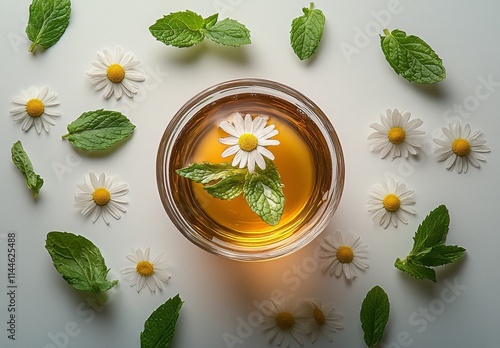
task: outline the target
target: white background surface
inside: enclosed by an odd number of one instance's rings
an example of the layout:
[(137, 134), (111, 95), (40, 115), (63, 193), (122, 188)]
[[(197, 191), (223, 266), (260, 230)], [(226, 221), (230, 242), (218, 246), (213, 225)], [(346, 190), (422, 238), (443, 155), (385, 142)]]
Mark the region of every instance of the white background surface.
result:
[[(498, 2), (393, 0), (316, 1), (316, 6), (324, 11), (327, 22), (321, 46), (314, 59), (301, 63), (289, 46), (289, 24), (309, 2), (284, 0), (136, 1), (129, 0), (73, 1), (70, 27), (56, 45), (44, 52), (32, 56), (25, 34), (30, 0), (1, 2), (0, 166), (1, 170), (0, 197), (0, 347), (138, 347), (144, 321), (163, 301), (179, 293), (184, 302), (172, 347), (189, 348), (226, 348), (224, 337), (239, 337), (234, 347), (268, 347), (267, 338), (259, 329), (243, 325), (273, 293), (287, 293), (297, 298), (314, 297), (336, 306), (344, 315), (344, 329), (336, 333), (334, 345), (320, 337), (315, 344), (306, 343), (307, 347), (364, 347), (358, 311), (366, 292), (378, 283), (389, 295), (391, 310), (383, 347), (497, 347), (500, 300), (498, 214), (500, 210), (498, 182), (499, 156), (500, 64)], [(158, 197), (155, 174), (156, 150), (163, 131), (174, 113), (193, 95), (214, 84), (243, 76), (272, 79), (298, 89), (318, 104), (331, 119), (342, 143), (346, 162), (346, 181), (342, 201), (330, 225), (315, 242), (286, 258), (264, 263), (239, 263), (213, 256), (192, 245), (175, 229), (165, 213)], [(44, 246), (47, 231), (62, 230), (84, 235), (99, 246), (111, 270), (110, 277), (121, 280), (118, 288), (110, 293), (111, 303), (96, 311), (85, 295), (70, 288), (53, 268)], [(252, 45), (235, 49), (206, 42), (186, 50), (168, 47), (152, 38), (147, 28), (166, 13), (189, 9), (206, 16), (217, 12), (242, 22), (252, 31)], [(439, 204), (446, 204), (452, 217), (447, 243), (465, 246), (468, 254), (461, 262), (438, 269), (438, 283), (415, 280), (393, 268), (394, 259), (406, 256), (412, 245), (412, 235), (423, 218)], [(378, 35), (384, 27), (401, 29), (424, 39), (440, 54), (448, 71), (446, 80), (428, 88), (411, 84), (393, 72), (381, 52)], [(66, 132), (66, 125), (86, 111), (102, 108), (123, 111), (137, 127), (133, 137), (110, 155), (102, 156), (80, 154), (59, 137)], [(382, 160), (368, 149), (369, 123), (377, 122), (388, 107), (408, 111), (424, 121), (426, 147), (418, 159)], [(134, 99), (106, 100), (90, 84), (87, 72), (100, 49), (118, 46), (135, 54), (148, 78)], [(433, 157), (432, 137), (452, 119), (471, 124), (472, 129), (482, 129), (491, 151), (479, 170), (472, 167), (466, 175), (448, 171)], [(91, 171), (117, 176), (130, 187), (128, 212), (107, 226), (101, 219), (94, 224), (74, 207), (75, 186)], [(323, 237), (337, 230), (356, 233), (369, 248), (369, 269), (350, 282), (321, 273), (312, 253)], [(370, 187), (391, 175), (415, 190), (417, 215), (409, 218), (409, 224), (384, 230), (371, 220), (366, 204)], [(23, 88), (46, 85), (59, 94), (61, 116), (49, 134), (37, 134), (34, 128), (25, 133), (7, 111), (13, 107), (11, 100)], [(150, 247), (154, 256), (165, 250), (173, 277), (162, 292), (150, 293), (147, 288), (138, 294), (118, 272), (130, 263), (125, 258), (132, 248)], [(17, 233), (16, 342), (7, 339), (7, 254), (6, 233)], [(37, 172), (46, 180), (38, 200), (34, 201), (10, 158), (10, 148), (16, 140), (21, 140)], [(481, 79), (496, 81), (489, 91), (481, 86)], [(73, 336), (63, 337), (68, 324)], [(463, 114), (454, 113), (455, 106), (462, 106)], [(347, 45), (358, 51), (346, 55)], [(59, 338), (58, 346), (49, 337)]]

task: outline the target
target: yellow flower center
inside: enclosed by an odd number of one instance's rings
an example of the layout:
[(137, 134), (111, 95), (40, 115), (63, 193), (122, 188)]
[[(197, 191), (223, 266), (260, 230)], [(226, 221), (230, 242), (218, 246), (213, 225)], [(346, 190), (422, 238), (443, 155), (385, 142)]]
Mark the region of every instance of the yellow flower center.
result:
[(30, 99), (26, 104), (26, 111), (30, 117), (37, 117), (41, 116), (44, 112), (45, 107), (44, 106), (43, 102), (39, 99), (33, 98), (35, 99)]
[(326, 320), (325, 316), (322, 310), (318, 308), (314, 308), (316, 309), (313, 309), (313, 317), (319, 327), (325, 324)]
[(397, 211), (400, 207), (401, 202), (400, 201), (399, 197), (396, 195), (391, 193), (386, 195), (383, 200), (383, 205), (386, 210), (390, 212), (394, 212)]
[(461, 138), (458, 138), (453, 141), (452, 145), (452, 149), (454, 153), (458, 156), (465, 156), (469, 154), (471, 149), (470, 143), (465, 139)]
[(154, 272), (154, 268), (152, 264), (148, 261), (139, 261), (136, 266), (136, 270), (138, 274), (144, 277), (148, 277), (152, 275)]
[(239, 147), (244, 151), (249, 152), (250, 152), (256, 149), (258, 144), (258, 140), (256, 136), (254, 134), (248, 133), (244, 133), (239, 137), (238, 142)]
[(390, 142), (397, 145), (403, 143), (405, 139), (406, 135), (406, 133), (404, 129), (400, 127), (392, 127), (388, 132), (388, 138)]
[(92, 197), (94, 201), (97, 205), (102, 206), (106, 205), (110, 200), (111, 196), (110, 197), (110, 192), (105, 188), (101, 187), (96, 189), (95, 189), (92, 195)]
[(336, 256), (338, 261), (344, 264), (346, 263), (350, 263), (352, 262), (354, 257), (354, 253), (351, 247), (347, 246), (341, 246), (337, 249)]
[(111, 82), (115, 83), (119, 83), (124, 79), (125, 75), (125, 71), (123, 67), (119, 64), (111, 64), (107, 69), (107, 77)]
[(288, 330), (292, 329), (295, 323), (295, 320), (292, 314), (288, 312), (280, 312), (276, 317), (276, 323), (279, 329), (284, 330)]

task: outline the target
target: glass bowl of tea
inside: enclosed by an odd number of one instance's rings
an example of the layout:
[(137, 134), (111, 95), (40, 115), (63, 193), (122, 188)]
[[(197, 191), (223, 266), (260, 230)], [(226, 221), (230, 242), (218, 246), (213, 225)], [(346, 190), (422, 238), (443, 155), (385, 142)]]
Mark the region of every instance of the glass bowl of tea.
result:
[(261, 79), (238, 79), (221, 83), (203, 90), (186, 102), (170, 121), (161, 139), (157, 155), (156, 172), (159, 195), (166, 212), (177, 229), (189, 240), (200, 248), (217, 255), (239, 261), (262, 261), (284, 256), (305, 246), (321, 233), (329, 223), (340, 201), (344, 184), (344, 160), (340, 141), (329, 119), (317, 105), (299, 91), (277, 82)]

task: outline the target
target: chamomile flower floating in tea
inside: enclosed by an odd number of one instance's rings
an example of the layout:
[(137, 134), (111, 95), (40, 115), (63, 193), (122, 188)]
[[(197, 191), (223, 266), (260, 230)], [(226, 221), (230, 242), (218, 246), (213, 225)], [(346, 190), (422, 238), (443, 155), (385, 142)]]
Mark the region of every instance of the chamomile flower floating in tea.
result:
[(486, 153), (490, 152), (490, 148), (486, 144), (486, 140), (481, 138), (482, 134), (480, 130), (472, 133), (469, 123), (463, 129), (459, 121), (442, 128), (445, 139), (434, 138), (433, 141), (439, 146), (435, 151), (438, 162), (445, 161), (445, 169), (452, 170), (455, 166), (457, 173), (466, 173), (468, 169), (468, 163), (472, 164), (475, 168), (480, 168), (480, 161), (486, 161), (486, 158), (480, 153)]
[(231, 136), (217, 139), (220, 143), (231, 146), (222, 152), (222, 157), (235, 155), (232, 164), (225, 162), (215, 164), (204, 161), (200, 163), (192, 163), (187, 167), (176, 170), (177, 174), (202, 184), (204, 189), (213, 197), (224, 200), (231, 200), (239, 196), (243, 195), (252, 211), (268, 224), (274, 226), (278, 224), (283, 213), (285, 200), (280, 175), (273, 161), (275, 156), (264, 146), (279, 145), (279, 141), (270, 138), (278, 134), (274, 125), (266, 126), (268, 118), (264, 116), (256, 116), (253, 120), (251, 114), (246, 114), (245, 119), (238, 111), (234, 116), (233, 124), (226, 121), (220, 122), (220, 127)]
[(398, 224), (398, 220), (406, 224), (409, 222), (405, 216), (407, 214), (415, 214), (416, 212), (412, 205), (415, 204), (415, 200), (413, 196), (414, 191), (407, 188), (405, 184), (396, 182), (392, 177), (387, 181), (381, 181), (381, 183), (373, 186), (369, 193), (370, 198), (368, 201), (368, 211), (373, 214), (373, 221), (377, 221), (383, 228), (387, 228), (390, 223), (396, 228)]
[(408, 112), (399, 113), (398, 109), (387, 109), (387, 115), (380, 115), (381, 124), (373, 123), (369, 126), (376, 131), (367, 137), (372, 142), (371, 150), (377, 152), (381, 152), (381, 158), (385, 158), (389, 153), (393, 159), (401, 156), (407, 158), (410, 154), (415, 156), (422, 145), (419, 138), (424, 132), (416, 129), (424, 123), (419, 119), (410, 120), (411, 114)]
[(123, 94), (130, 97), (137, 93), (140, 87), (138, 83), (144, 81), (145, 77), (142, 71), (138, 68), (140, 61), (134, 60), (131, 52), (123, 54), (120, 47), (116, 47), (112, 53), (107, 48), (97, 52), (98, 60), (93, 62), (94, 69), (86, 73), (90, 76), (91, 84), (94, 85), (96, 90), (103, 90), (103, 97), (108, 98), (114, 94), (116, 99), (120, 99)]
[(219, 142), (226, 145), (231, 145), (222, 154), (223, 159), (234, 154), (232, 165), (236, 167), (239, 163), (239, 168), (248, 168), (249, 173), (255, 172), (255, 164), (264, 171), (266, 168), (264, 157), (274, 161), (274, 156), (266, 147), (280, 144), (279, 140), (269, 139), (278, 134), (278, 132), (273, 125), (266, 126), (268, 117), (262, 116), (256, 116), (253, 120), (251, 114), (246, 114), (244, 119), (240, 113), (235, 113), (232, 124), (226, 121), (220, 122), (220, 127), (231, 136), (219, 139)]
[(305, 299), (304, 301), (312, 318), (307, 329), (313, 343), (315, 342), (320, 334), (332, 343), (333, 339), (333, 335), (337, 330), (341, 330), (344, 326), (341, 322), (343, 315), (336, 310), (336, 308), (329, 304), (323, 304), (319, 299)]
[(367, 246), (361, 243), (360, 238), (351, 233), (342, 234), (341, 232), (337, 231), (332, 236), (328, 235), (320, 246), (320, 252), (319, 257), (324, 261), (321, 268), (322, 272), (327, 272), (331, 275), (335, 274), (336, 278), (344, 274), (347, 279), (350, 280), (357, 277), (356, 269), (364, 270), (368, 268), (369, 266), (367, 262)]
[(22, 123), (22, 130), (27, 131), (34, 125), (37, 132), (41, 133), (42, 128), (47, 132), (49, 132), (49, 126), (54, 124), (55, 118), (60, 116), (60, 112), (56, 112), (52, 109), (59, 104), (56, 93), (50, 91), (48, 87), (36, 88), (38, 87), (31, 87), (26, 90), (22, 90), (20, 96), (13, 98), (13, 103), (17, 105), (14, 109), (9, 110), (10, 114), (14, 117), (13, 121)]
[(289, 296), (281, 301), (271, 298), (264, 306), (265, 311), (262, 323), (262, 328), (264, 331), (269, 333), (269, 343), (276, 343), (278, 346), (286, 348), (290, 346), (292, 338), (301, 345), (304, 345), (303, 336), (308, 332), (304, 323), (305, 317), (300, 312), (297, 306), (293, 301), (293, 297)]
[(127, 276), (133, 276), (130, 284), (131, 288), (137, 285), (137, 292), (140, 292), (146, 285), (153, 293), (157, 288), (162, 290), (162, 283), (166, 283), (171, 278), (171, 274), (166, 270), (167, 264), (163, 261), (164, 253), (159, 254), (156, 258), (151, 261), (150, 258), (150, 248), (148, 247), (144, 252), (140, 249), (136, 250), (132, 249), (132, 254), (126, 256), (127, 259), (134, 263), (134, 266), (127, 267), (121, 270), (121, 274)]
[(87, 216), (91, 215), (94, 224), (101, 215), (106, 224), (110, 224), (110, 215), (117, 220), (121, 218), (121, 213), (126, 212), (125, 206), (128, 202), (124, 196), (129, 192), (128, 185), (118, 182), (118, 178), (114, 177), (108, 177), (102, 172), (98, 178), (92, 171), (89, 175), (89, 183), (85, 178), (83, 183), (76, 185), (82, 192), (75, 194), (76, 207), (80, 209), (83, 216)]

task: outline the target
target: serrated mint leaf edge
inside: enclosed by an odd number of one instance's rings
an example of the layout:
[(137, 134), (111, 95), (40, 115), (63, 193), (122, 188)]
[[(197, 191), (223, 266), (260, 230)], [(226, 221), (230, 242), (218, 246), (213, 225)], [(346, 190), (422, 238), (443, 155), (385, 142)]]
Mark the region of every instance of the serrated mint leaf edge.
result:
[[(408, 35), (403, 30), (395, 29), (391, 32), (385, 28), (383, 33), (387, 36), (380, 36), (381, 40), (381, 47), (386, 59), (395, 72), (410, 82), (414, 82), (422, 84), (432, 84), (442, 81), (446, 76), (446, 70), (439, 55), (433, 50), (431, 46), (422, 39), (414, 35)], [(390, 52), (390, 46), (391, 40), (399, 48), (409, 53), (417, 64), (413, 64), (407, 59), (404, 61), (408, 63), (407, 68), (403, 67), (401, 63), (397, 64), (394, 60), (394, 52)], [(403, 44), (399, 42), (397, 36), (402, 35), (404, 40), (413, 40), (418, 41), (418, 45), (424, 48), (417, 51), (409, 51)], [(425, 64), (420, 61), (419, 58), (414, 55), (414, 52), (422, 53), (424, 51), (424, 54), (431, 57), (432, 64), (429, 63)], [(420, 74), (422, 70), (422, 66), (425, 71), (429, 72), (431, 77), (427, 76), (416, 77), (415, 75)], [(433, 71), (430, 67), (437, 67), (440, 72), (438, 73)], [(420, 65), (420, 69), (416, 67)]]
[(32, 191), (33, 198), (36, 199), (44, 182), (40, 175), (36, 174), (30, 159), (23, 147), (21, 141), (17, 141), (12, 145), (11, 152), (12, 160), (15, 165), (21, 173), (25, 179), (27, 188)]
[[(32, 43), (29, 48), (29, 52), (33, 52), (37, 46), (47, 49), (57, 43), (65, 32), (69, 24), (71, 12), (71, 0), (33, 0), (29, 7), (29, 15), (28, 24), (25, 31), (28, 38)], [(53, 9), (48, 17), (45, 13), (35, 13), (38, 11), (43, 10), (43, 6), (49, 4), (47, 3), (51, 2)], [(56, 6), (56, 2), (60, 5), (63, 5), (56, 9), (63, 12), (61, 16), (53, 17), (54, 9)], [(48, 28), (51, 21), (57, 21), (57, 25)], [(43, 37), (49, 35), (51, 36), (47, 38)], [(41, 22), (39, 17), (42, 17)]]
[[(204, 27), (211, 24), (210, 20), (213, 19), (213, 15), (205, 19), (198, 14), (189, 10), (170, 13), (162, 17), (149, 27), (150, 34), (159, 41), (165, 44), (180, 48), (190, 47), (203, 41), (205, 37), (204, 31)], [(179, 24), (179, 23), (184, 25), (184, 27), (176, 27), (172, 24)], [(187, 20), (192, 20), (195, 22), (188, 22)]]
[(364, 334), (364, 340), (368, 347), (373, 347), (379, 344), (382, 340), (389, 317), (390, 311), (390, 303), (387, 294), (380, 286), (376, 285), (368, 292), (362, 303), (360, 314), (361, 323)]
[(313, 9), (314, 5), (312, 2), (309, 8), (302, 8), (304, 15), (303, 15), (293, 19), (290, 32), (290, 40), (292, 48), (301, 61), (310, 58), (317, 50), (321, 41), (324, 29), (326, 19), (323, 13), (320, 9)]
[[(141, 348), (163, 348), (169, 346), (173, 338), (177, 321), (184, 301), (181, 300), (181, 299), (178, 293), (177, 295), (169, 299), (152, 312), (144, 324), (144, 329), (140, 334)], [(162, 322), (163, 318), (156, 318), (159, 316), (163, 315), (162, 311), (170, 311), (167, 326), (163, 326), (159, 329), (157, 324)], [(151, 342), (152, 339), (155, 342)]]
[(204, 33), (207, 38), (219, 44), (228, 46), (237, 47), (244, 45), (251, 44), (250, 33), (249, 29), (243, 24), (233, 19), (226, 18), (216, 23), (211, 27), (206, 29)]

